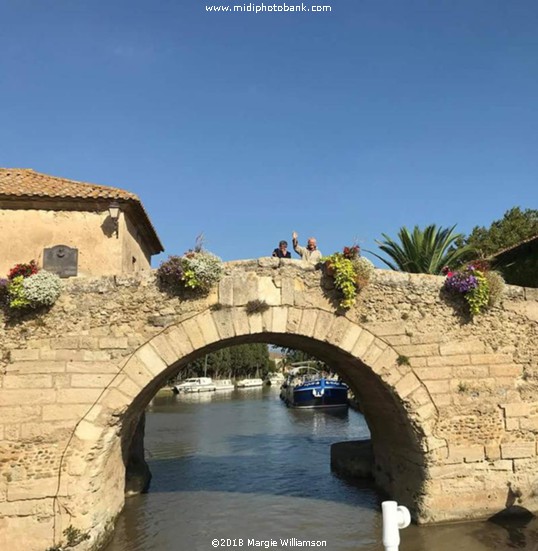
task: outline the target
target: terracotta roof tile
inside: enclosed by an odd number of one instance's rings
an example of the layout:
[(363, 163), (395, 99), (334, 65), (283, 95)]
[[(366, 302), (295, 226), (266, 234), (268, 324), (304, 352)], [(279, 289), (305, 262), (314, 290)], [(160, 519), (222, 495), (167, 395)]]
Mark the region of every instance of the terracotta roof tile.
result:
[(134, 194), (117, 188), (75, 181), (40, 173), (30, 169), (16, 169), (0, 168), (0, 195), (6, 196), (25, 197), (88, 199), (119, 199), (140, 201), (138, 197)]

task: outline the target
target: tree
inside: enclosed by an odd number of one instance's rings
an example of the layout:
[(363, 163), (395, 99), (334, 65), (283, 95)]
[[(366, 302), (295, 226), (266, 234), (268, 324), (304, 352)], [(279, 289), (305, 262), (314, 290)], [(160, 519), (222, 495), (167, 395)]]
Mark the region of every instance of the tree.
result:
[(538, 210), (531, 209), (527, 209), (523, 211), (518, 207), (514, 207), (506, 211), (502, 219), (494, 221), (489, 228), (476, 226), (468, 237), (463, 241), (462, 246), (470, 246), (477, 251), (479, 258), (486, 258), (502, 250), (516, 245), (525, 240), (538, 235)]
[(375, 253), (371, 253), (392, 269), (413, 273), (440, 274), (444, 266), (454, 266), (472, 252), (472, 247), (468, 245), (456, 246), (457, 241), (463, 239), (463, 234), (454, 233), (455, 225), (450, 228), (442, 228), (434, 224), (427, 226), (423, 231), (416, 225), (411, 234), (405, 226), (398, 232), (399, 243), (382, 233), (384, 241), (376, 241), (380, 249), (392, 259), (388, 260)]

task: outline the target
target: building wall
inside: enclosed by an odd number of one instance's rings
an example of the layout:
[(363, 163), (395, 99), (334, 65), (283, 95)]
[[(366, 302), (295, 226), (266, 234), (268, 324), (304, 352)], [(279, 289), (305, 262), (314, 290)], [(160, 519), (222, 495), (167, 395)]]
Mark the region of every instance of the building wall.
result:
[[(61, 244), (78, 249), (78, 276), (92, 276), (111, 275), (149, 269), (150, 263), (150, 256), (137, 241), (132, 223), (126, 221), (126, 217), (122, 213), (120, 221), (119, 239), (112, 230), (111, 220), (106, 212), (39, 210), (35, 209), (0, 209), (0, 225), (2, 232), (0, 239), (0, 277), (4, 277), (15, 264), (35, 259), (41, 267), (43, 263), (43, 249)], [(131, 262), (132, 256), (137, 259), (136, 264)]]
[(132, 273), (142, 271), (149, 270), (151, 266), (151, 255), (140, 233), (137, 229), (132, 220), (126, 215), (123, 212), (120, 216), (119, 227), (119, 237), (121, 241), (122, 249), (122, 273)]

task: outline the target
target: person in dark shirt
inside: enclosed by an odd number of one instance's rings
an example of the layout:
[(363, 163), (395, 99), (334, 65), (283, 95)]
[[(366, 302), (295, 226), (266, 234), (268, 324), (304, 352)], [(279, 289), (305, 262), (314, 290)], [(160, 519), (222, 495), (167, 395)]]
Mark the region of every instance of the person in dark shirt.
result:
[(292, 253), (287, 250), (288, 243), (284, 240), (283, 240), (279, 242), (279, 247), (274, 249), (273, 253), (272, 254), (273, 257), (284, 258), (291, 258), (291, 254)]

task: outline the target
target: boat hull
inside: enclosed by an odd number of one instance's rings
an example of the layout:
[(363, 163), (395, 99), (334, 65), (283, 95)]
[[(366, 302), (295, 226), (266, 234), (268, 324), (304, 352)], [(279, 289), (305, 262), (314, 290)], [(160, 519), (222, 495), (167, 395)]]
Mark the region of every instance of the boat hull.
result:
[(283, 399), (289, 407), (309, 409), (320, 408), (348, 408), (348, 387), (343, 383), (336, 381), (321, 379), (301, 384), (295, 386), (291, 385), (286, 388), (282, 394)]

